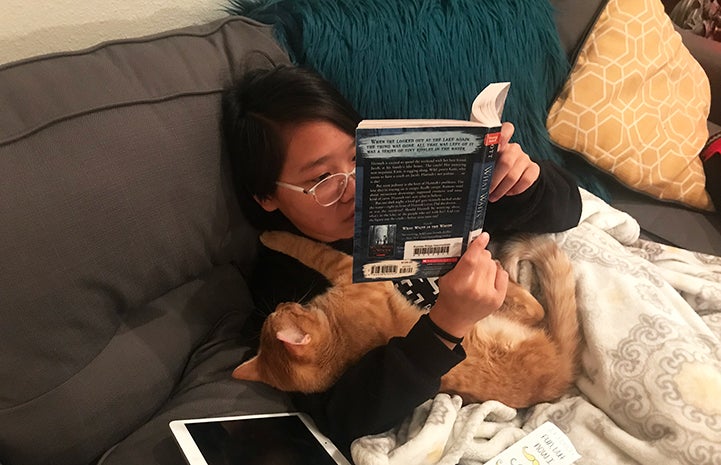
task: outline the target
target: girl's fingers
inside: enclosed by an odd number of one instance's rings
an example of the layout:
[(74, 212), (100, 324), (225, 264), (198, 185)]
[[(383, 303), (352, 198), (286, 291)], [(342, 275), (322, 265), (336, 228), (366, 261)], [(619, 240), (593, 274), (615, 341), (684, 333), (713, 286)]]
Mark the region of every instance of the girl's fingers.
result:
[(507, 292), (508, 283), (509, 277), (507, 271), (503, 269), (500, 263), (496, 262), (497, 272), (495, 277), (494, 286), (497, 291), (504, 299)]
[(538, 178), (540, 174), (540, 168), (537, 164), (533, 163), (527, 167), (520, 178), (518, 180), (511, 188), (506, 191), (504, 195), (515, 195), (520, 194), (526, 191)]
[(506, 175), (494, 190), (492, 190), (489, 196), (489, 201), (495, 201), (506, 195), (514, 195), (522, 193), (526, 190), (533, 184), (540, 174), (540, 167), (532, 162), (527, 165), (518, 164), (510, 171)]

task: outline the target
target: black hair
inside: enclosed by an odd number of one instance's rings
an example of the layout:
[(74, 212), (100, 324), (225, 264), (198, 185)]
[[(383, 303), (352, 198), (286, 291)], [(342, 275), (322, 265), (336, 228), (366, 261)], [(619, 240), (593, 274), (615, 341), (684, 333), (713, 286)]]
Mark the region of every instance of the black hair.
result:
[(295, 124), (314, 121), (327, 121), (354, 138), (356, 127), (361, 119), (358, 113), (342, 94), (328, 81), (314, 71), (296, 66), (283, 65), (268, 69), (258, 69), (250, 71), (224, 91), (222, 101), (222, 127), (224, 143), (230, 159), (233, 183), (241, 206), (251, 223), (262, 230), (276, 227), (281, 215), (268, 215), (253, 198), (266, 199), (276, 191), (276, 184), (286, 157), (281, 133), (283, 129)]

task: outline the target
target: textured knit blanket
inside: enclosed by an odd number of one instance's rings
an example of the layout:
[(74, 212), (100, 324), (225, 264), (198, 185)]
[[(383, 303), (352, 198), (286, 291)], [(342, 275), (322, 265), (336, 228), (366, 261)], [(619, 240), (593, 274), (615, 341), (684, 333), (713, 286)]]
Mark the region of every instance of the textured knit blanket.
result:
[(354, 442), (352, 449), (355, 465), (396, 464), (482, 464), (545, 421), (551, 421), (566, 433), (581, 456), (577, 464), (706, 465), (721, 464), (721, 258), (639, 239), (639, 224), (630, 216), (582, 190), (584, 209), (579, 226), (563, 233), (551, 235), (569, 256), (574, 266), (580, 322), (584, 336), (581, 373), (572, 392), (557, 402), (540, 404), (518, 412), (494, 401), (461, 406), (459, 399), (441, 393), (416, 409), (402, 424), (383, 434), (361, 438)]

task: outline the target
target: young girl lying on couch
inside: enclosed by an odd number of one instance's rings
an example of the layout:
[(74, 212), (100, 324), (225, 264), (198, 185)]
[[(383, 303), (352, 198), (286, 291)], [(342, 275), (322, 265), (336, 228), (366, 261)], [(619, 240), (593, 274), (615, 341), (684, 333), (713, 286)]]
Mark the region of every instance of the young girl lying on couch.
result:
[[(312, 71), (296, 67), (284, 66), (250, 73), (226, 91), (223, 103), (223, 130), (231, 160), (236, 191), (247, 218), (262, 230), (287, 230), (330, 245), (350, 254), (354, 229), (355, 159), (355, 129), (361, 117), (330, 83)], [(480, 320), (499, 308), (505, 297), (508, 276), (486, 249), (490, 237), (485, 232), (438, 283), (438, 293), (427, 280), (412, 280), (414, 301), (421, 295), (430, 317), (419, 321), (405, 337), (394, 338), (366, 355), (325, 392), (293, 395), (296, 408), (309, 413), (321, 429), (349, 456), (350, 442), (361, 436), (382, 432), (394, 426), (418, 405), (437, 394), (442, 376), (466, 357), (459, 341)], [(484, 229), (492, 234), (507, 232), (558, 232), (578, 225), (582, 202), (576, 184), (568, 174), (552, 162), (533, 162), (518, 144), (510, 142), (515, 127), (504, 122)], [(326, 290), (329, 284), (321, 275), (287, 256), (263, 247), (251, 280), (257, 311), (245, 326), (249, 345), (256, 345), (262, 322), (280, 302), (306, 301)]]

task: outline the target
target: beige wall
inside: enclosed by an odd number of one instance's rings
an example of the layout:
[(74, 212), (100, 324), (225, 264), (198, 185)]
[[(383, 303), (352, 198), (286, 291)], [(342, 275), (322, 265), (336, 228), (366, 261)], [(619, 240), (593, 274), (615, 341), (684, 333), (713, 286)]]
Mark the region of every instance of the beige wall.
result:
[(2, 4), (0, 19), (0, 64), (31, 56), (45, 53), (81, 49), (109, 39), (140, 36), (192, 24), (206, 22), (227, 15), (221, 8), (229, 3), (222, 0), (11, 0), (0, 0)]

